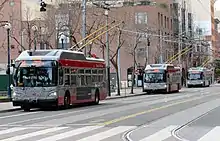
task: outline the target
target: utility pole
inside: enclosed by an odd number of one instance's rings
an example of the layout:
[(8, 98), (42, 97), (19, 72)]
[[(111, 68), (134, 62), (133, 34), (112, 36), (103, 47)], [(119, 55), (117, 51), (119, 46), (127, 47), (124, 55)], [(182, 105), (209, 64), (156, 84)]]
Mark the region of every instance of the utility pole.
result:
[(111, 96), (110, 79), (110, 57), (109, 52), (110, 54), (109, 49), (109, 41), (108, 26), (108, 9), (105, 10), (106, 22), (106, 32), (107, 30), (106, 35), (106, 52), (107, 66), (107, 78), (108, 92), (108, 96)]
[[(150, 41), (149, 36), (147, 39), (147, 62), (145, 63), (149, 64), (149, 53)], [(145, 65), (144, 67), (146, 67)]]
[(160, 37), (159, 35), (160, 39), (160, 63), (163, 63), (163, 50), (162, 52), (163, 47), (161, 46), (163, 46), (162, 41), (163, 43), (162, 37), (162, 33), (160, 29)]
[(181, 36), (179, 32), (178, 39), (178, 63), (181, 67), (180, 63), (181, 65), (181, 52), (180, 54), (181, 50)]
[[(82, 37), (83, 39), (86, 38), (86, 0), (82, 0)], [(84, 52), (86, 56), (87, 54), (87, 49), (88, 48), (84, 47)], [(85, 43), (83, 44), (86, 44), (86, 40), (82, 41)]]
[(6, 23), (8, 24), (4, 24), (6, 25), (4, 26), (7, 31), (7, 40), (8, 46), (7, 44), (8, 50), (8, 63), (7, 67), (8, 81), (8, 98), (12, 99), (11, 98), (11, 86), (10, 88), (11, 82), (11, 78), (10, 74), (11, 76), (10, 72), (11, 60), (10, 55), (11, 57), (10, 44), (10, 36), (11, 24), (10, 23)]
[[(121, 85), (119, 84), (121, 84), (120, 73), (120, 59), (119, 61), (120, 55), (120, 45), (121, 47), (120, 42), (120, 33), (118, 35), (118, 47), (116, 48), (119, 48), (117, 54), (118, 52), (118, 61), (117, 59), (118, 63), (118, 69), (116, 73), (117, 73), (117, 87), (118, 85), (117, 90), (117, 95), (120, 95), (120, 89)], [(120, 28), (119, 31), (120, 32)]]

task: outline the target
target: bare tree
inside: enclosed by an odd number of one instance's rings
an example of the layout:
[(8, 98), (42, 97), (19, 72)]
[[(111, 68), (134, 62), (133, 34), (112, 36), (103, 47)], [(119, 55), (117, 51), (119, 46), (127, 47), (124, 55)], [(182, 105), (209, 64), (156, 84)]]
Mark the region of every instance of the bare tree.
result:
[[(92, 16), (93, 17), (94, 17), (92, 22), (90, 23), (92, 24), (87, 24), (87, 33), (88, 35), (92, 34), (91, 38), (88, 38), (88, 40), (90, 40), (96, 38), (97, 38), (98, 35), (102, 33), (98, 32), (95, 31), (99, 30), (104, 24), (104, 22), (102, 16), (99, 16), (93, 13)], [(97, 44), (97, 41), (95, 40), (92, 42), (90, 42), (89, 47), (88, 55), (89, 54), (91, 54), (93, 45)]]
[[(114, 67), (116, 71), (117, 81), (117, 86), (118, 84), (117, 91), (118, 95), (120, 95), (120, 84), (121, 86), (120, 81), (119, 75), (118, 60), (118, 55), (119, 51), (123, 45), (125, 41), (124, 37), (123, 39), (123, 34), (122, 30), (124, 27), (125, 26), (123, 22), (122, 27), (118, 28), (118, 30), (111, 31), (109, 34), (109, 43), (110, 45), (113, 41), (117, 41), (118, 43), (118, 44), (115, 50), (111, 49), (109, 49), (110, 61), (111, 63)], [(103, 36), (97, 39), (98, 43), (96, 44), (100, 45), (101, 49), (104, 51), (106, 48), (106, 43), (103, 38)]]
[(134, 45), (132, 54), (133, 58), (133, 64), (132, 77), (132, 81), (131, 92), (129, 93), (133, 94), (134, 93), (133, 90), (134, 86), (135, 74), (135, 67), (137, 63), (136, 62), (136, 50), (138, 46), (141, 42), (140, 40), (142, 36), (140, 34), (136, 34), (135, 41), (134, 40)]
[[(44, 27), (45, 31), (44, 35), (41, 39), (42, 42), (46, 43), (50, 43), (52, 39), (52, 37), (55, 37), (56, 47), (57, 49), (59, 46), (59, 40), (61, 35), (65, 35), (66, 38), (70, 40), (69, 41), (70, 46), (75, 45), (78, 47), (77, 41), (80, 36), (80, 20), (81, 16), (80, 5), (76, 2), (71, 2), (73, 3), (61, 1), (64, 3), (59, 3), (55, 5), (57, 6), (50, 5), (50, 6), (47, 10), (46, 14), (44, 16)], [(52, 45), (50, 44), (48, 45), (52, 47)]]
[(9, 0), (3, 0), (0, 5), (0, 12), (2, 10), (4, 6)]

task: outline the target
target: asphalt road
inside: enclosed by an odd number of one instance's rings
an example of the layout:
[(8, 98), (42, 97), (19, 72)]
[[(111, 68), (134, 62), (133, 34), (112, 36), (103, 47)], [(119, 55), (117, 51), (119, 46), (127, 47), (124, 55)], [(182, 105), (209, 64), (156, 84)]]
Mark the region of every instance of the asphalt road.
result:
[(35, 109), (30, 112), (17, 111), (0, 113), (0, 141), (65, 141), (121, 141), (125, 140), (132, 141), (168, 141), (185, 140), (194, 141), (201, 138), (201, 141), (214, 141), (218, 139), (216, 132), (220, 132), (219, 124), (220, 100), (220, 86), (216, 85), (208, 88), (200, 88), (182, 89), (179, 93), (167, 94), (145, 95), (118, 99), (114, 99), (103, 101), (99, 105), (87, 106), (78, 106), (70, 109), (57, 111), (49, 110), (43, 110)]

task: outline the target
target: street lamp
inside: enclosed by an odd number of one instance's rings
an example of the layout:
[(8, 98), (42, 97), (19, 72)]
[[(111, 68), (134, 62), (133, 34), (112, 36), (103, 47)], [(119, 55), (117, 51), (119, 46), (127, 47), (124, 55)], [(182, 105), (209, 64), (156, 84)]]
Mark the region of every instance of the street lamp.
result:
[(11, 24), (10, 23), (6, 23), (4, 27), (7, 31), (7, 35), (8, 49), (8, 63), (7, 67), (8, 81), (8, 97), (11, 98), (11, 90), (10, 85), (11, 85), (10, 70), (10, 60), (11, 62), (10, 57), (10, 34)]
[(36, 50), (37, 46), (37, 39), (36, 39), (38, 28), (35, 24), (32, 28), (32, 29), (34, 32), (34, 50)]
[(111, 96), (110, 81), (110, 60), (109, 55), (110, 57), (109, 50), (109, 41), (108, 26), (108, 9), (106, 9), (104, 15), (105, 13), (106, 19), (106, 32), (107, 30), (106, 35), (106, 53), (107, 67), (107, 80), (108, 92), (108, 96)]
[(65, 35), (61, 34), (63, 35), (60, 36), (61, 40), (62, 49), (64, 49), (64, 43)]

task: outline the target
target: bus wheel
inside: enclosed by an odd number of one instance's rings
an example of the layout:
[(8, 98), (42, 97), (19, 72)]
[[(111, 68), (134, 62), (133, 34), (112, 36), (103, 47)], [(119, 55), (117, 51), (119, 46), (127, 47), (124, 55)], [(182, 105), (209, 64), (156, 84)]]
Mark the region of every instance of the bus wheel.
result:
[(70, 107), (70, 96), (69, 92), (66, 92), (64, 99), (64, 108), (67, 109)]
[(25, 105), (21, 107), (25, 112), (29, 112), (31, 108), (29, 107), (31, 106)]
[(94, 104), (97, 105), (99, 104), (100, 99), (100, 95), (98, 90), (96, 90), (95, 95), (95, 99)]

